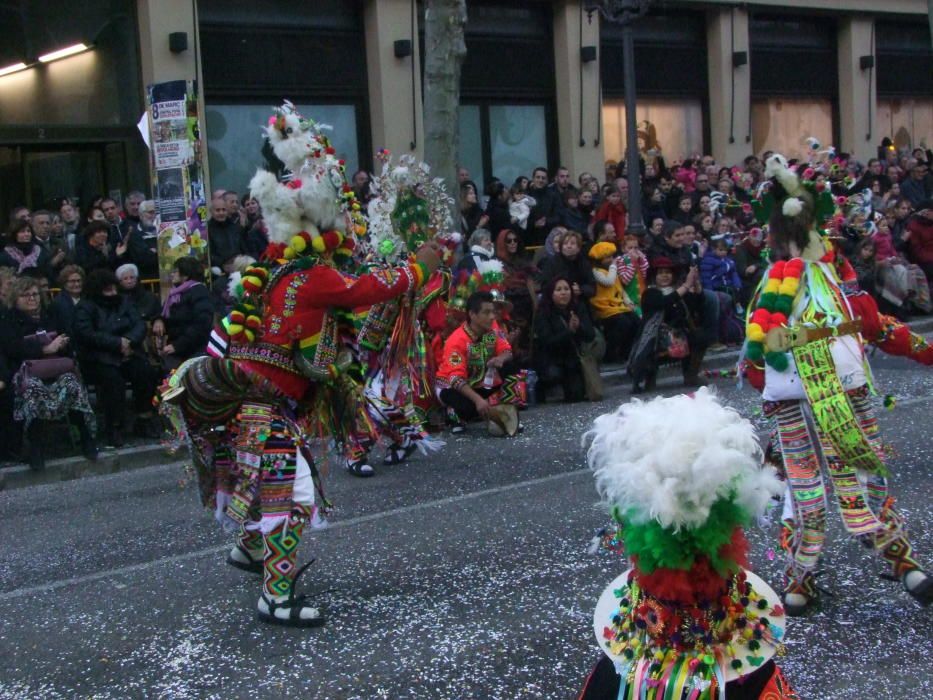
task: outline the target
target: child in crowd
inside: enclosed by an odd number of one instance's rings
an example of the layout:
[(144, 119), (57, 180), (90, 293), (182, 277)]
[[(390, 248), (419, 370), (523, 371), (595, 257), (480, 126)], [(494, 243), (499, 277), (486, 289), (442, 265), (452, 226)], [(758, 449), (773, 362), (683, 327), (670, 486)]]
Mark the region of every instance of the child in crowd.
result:
[(588, 253), (593, 263), (593, 272), (596, 282), (596, 291), (590, 302), (594, 317), (603, 329), (606, 340), (606, 362), (622, 362), (626, 360), (639, 327), (639, 319), (631, 304), (627, 303), (616, 263), (617, 249), (616, 245), (610, 242), (602, 242), (594, 244)]
[(584, 239), (588, 237), (588, 232), (589, 220), (579, 208), (579, 191), (575, 188), (569, 185), (564, 192), (562, 197), (563, 201), (563, 207), (560, 213), (560, 220), (562, 225), (569, 230), (577, 231), (584, 235)]
[(528, 219), (532, 210), (536, 204), (535, 200), (524, 192), (519, 186), (513, 185), (510, 189), (511, 200), (509, 204), (509, 213), (516, 225), (524, 232), (527, 228)]
[(640, 318), (642, 314), (640, 300), (646, 286), (649, 264), (647, 258), (641, 249), (639, 239), (636, 235), (627, 234), (624, 238), (624, 249), (623, 254), (615, 259), (616, 268), (623, 290), (623, 294), (626, 302)]
[(701, 261), (700, 269), (703, 288), (728, 294), (735, 299), (741, 286), (741, 282), (735, 262), (730, 253), (729, 247), (725, 237), (714, 237)]
[(693, 218), (694, 200), (690, 194), (685, 193), (680, 196), (678, 203), (678, 207), (672, 218), (679, 223), (684, 224), (691, 223)]

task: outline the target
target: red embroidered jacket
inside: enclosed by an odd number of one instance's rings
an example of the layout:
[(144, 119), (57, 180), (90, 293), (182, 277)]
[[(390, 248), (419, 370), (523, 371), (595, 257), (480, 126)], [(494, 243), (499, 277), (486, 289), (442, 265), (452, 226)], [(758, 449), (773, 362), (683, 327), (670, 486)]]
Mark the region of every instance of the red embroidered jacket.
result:
[[(437, 391), (447, 388), (458, 388), (467, 383), (473, 388), (479, 387), (483, 382), (487, 369), (486, 365), (489, 360), (506, 352), (511, 352), (511, 346), (498, 325), (494, 323), (493, 330), (479, 338), (474, 338), (466, 322), (451, 334), (444, 344), (443, 355), (437, 371)], [(497, 375), (496, 384), (501, 383)]]
[(375, 271), (358, 277), (342, 273), (326, 265), (317, 265), (306, 270), (299, 270), (283, 276), (267, 294), (260, 340), (248, 345), (232, 345), (228, 353), (248, 370), (264, 376), (290, 397), (300, 399), (307, 390), (311, 381), (299, 372), (291, 358), (296, 342), (302, 354), (314, 365), (322, 368), (334, 362), (338, 349), (337, 322), (328, 311), (333, 308), (348, 310), (368, 306), (394, 298), (415, 287), (417, 281), (423, 278), (423, 271), (411, 265)]

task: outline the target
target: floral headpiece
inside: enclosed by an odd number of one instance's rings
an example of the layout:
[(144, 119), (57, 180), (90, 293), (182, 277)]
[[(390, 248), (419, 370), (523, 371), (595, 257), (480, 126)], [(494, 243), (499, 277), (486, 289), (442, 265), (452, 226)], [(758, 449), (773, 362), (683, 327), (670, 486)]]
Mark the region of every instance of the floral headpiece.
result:
[(368, 205), (369, 233), (368, 248), (377, 259), (393, 263), (404, 258), (428, 240), (447, 237), (453, 226), (449, 212), (454, 200), (447, 194), (443, 179), (431, 177), (429, 166), (407, 154), (400, 157), (394, 166), (388, 149), (381, 149), (376, 156), (382, 163), (382, 171), (372, 180), (371, 187), (376, 197)]

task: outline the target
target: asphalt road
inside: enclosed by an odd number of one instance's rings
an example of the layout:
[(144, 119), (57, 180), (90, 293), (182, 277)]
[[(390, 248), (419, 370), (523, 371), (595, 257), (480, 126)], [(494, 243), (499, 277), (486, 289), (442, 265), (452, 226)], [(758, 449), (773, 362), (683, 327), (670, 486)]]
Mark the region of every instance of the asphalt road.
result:
[[(196, 489), (178, 464), (0, 493), (0, 698), (572, 698), (599, 654), (591, 629), (591, 615), (600, 590), (625, 567), (616, 556), (585, 554), (590, 537), (604, 522), (578, 440), (593, 418), (629, 399), (627, 387), (614, 386), (602, 404), (539, 407), (524, 414), (525, 432), (511, 441), (486, 437), (478, 428), (452, 439), (439, 456), (381, 469), (378, 478), (359, 481), (338, 470), (330, 474), (330, 493), (338, 508), (330, 528), (305, 537), (302, 554), (319, 559), (305, 577), (307, 588), (328, 612), (329, 625), (317, 631), (271, 628), (254, 621), (259, 581), (222, 563), (229, 543), (198, 503)], [(933, 609), (921, 610), (896, 584), (878, 579), (879, 565), (862, 549), (844, 538), (837, 517), (832, 517), (823, 586), (831, 592), (817, 612), (791, 623), (783, 667), (803, 698), (824, 700), (889, 697), (933, 697), (930, 655)], [(897, 396), (896, 410), (880, 412), (882, 427), (894, 450), (894, 488), (922, 559), (933, 566), (933, 482), (930, 433), (933, 428), (933, 374), (879, 354), (875, 362), (879, 393)], [(750, 531), (755, 569), (776, 588), (780, 586), (780, 556), (775, 557), (777, 527)], [(725, 400), (762, 425), (756, 393), (719, 378), (716, 383)], [(670, 378), (660, 388), (668, 394), (678, 389)]]

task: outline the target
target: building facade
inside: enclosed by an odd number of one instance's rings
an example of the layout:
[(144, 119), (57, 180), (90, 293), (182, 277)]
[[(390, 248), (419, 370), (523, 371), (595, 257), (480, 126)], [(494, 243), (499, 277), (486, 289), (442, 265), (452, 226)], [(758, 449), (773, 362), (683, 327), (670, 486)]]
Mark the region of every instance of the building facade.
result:
[[(0, 204), (5, 212), (20, 202), (36, 208), (59, 196), (77, 196), (83, 205), (96, 193), (117, 194), (147, 186), (147, 154), (135, 124), (143, 113), (145, 85), (179, 78), (199, 81), (210, 188), (242, 191), (260, 161), (260, 127), (272, 106), (286, 97), (315, 120), (333, 125), (336, 145), (351, 170), (372, 168), (374, 149), (421, 153), (423, 6), (418, 0), (316, 0), (312, 3), (258, 3), (247, 0), (87, 0), (78, 16), (61, 0), (50, 0), (42, 12), (0, 9), (7, 37), (0, 47)], [(708, 152), (727, 165), (770, 148), (797, 156), (810, 135), (866, 161), (886, 135), (902, 149), (933, 146), (933, 63), (926, 0), (750, 0), (745, 3), (681, 0), (662, 3), (634, 26), (640, 147), (663, 154), (668, 161)], [(495, 176), (507, 182), (539, 165), (602, 173), (605, 163), (621, 159), (625, 145), (621, 36), (618, 28), (584, 12), (581, 0), (468, 0), (467, 55), (461, 80), (460, 159), (479, 183)], [(89, 49), (49, 63), (35, 60), (45, 52), (82, 42)]]

